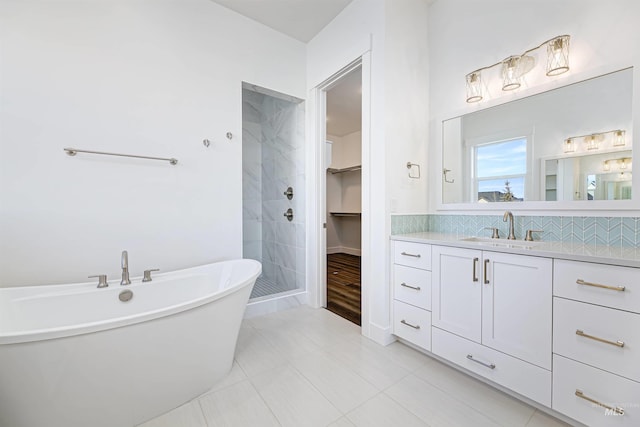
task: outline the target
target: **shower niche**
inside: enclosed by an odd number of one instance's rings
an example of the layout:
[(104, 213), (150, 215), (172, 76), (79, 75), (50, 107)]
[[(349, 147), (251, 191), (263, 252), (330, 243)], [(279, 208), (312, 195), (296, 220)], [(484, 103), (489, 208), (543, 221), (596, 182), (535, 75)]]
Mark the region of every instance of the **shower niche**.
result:
[(242, 97), (242, 118), (243, 240), (243, 257), (257, 260), (262, 263), (263, 270), (254, 287), (250, 300), (254, 302), (293, 294), (305, 291), (305, 219), (304, 120), (304, 104), (300, 99), (243, 82)]

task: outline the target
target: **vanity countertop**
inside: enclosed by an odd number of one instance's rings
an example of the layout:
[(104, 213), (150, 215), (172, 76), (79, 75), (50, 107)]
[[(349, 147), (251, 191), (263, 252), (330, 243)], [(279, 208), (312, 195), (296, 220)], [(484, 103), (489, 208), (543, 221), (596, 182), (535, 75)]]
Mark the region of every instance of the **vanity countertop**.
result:
[(478, 238), (482, 241), (463, 240), (475, 238), (474, 236), (428, 232), (392, 235), (390, 239), (395, 240), (441, 245), (483, 250), (536, 256), (615, 265), (634, 267), (640, 267), (640, 248), (602, 245), (591, 245), (580, 243), (553, 241), (534, 241), (531, 246), (522, 246), (530, 243), (522, 240), (512, 241), (505, 239), (492, 239)]

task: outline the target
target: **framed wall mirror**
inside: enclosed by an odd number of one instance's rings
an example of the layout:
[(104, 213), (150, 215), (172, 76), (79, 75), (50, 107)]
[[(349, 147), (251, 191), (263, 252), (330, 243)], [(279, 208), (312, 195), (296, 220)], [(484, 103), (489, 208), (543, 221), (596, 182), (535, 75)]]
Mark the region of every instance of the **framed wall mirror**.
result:
[(545, 206), (551, 207), (559, 202), (605, 200), (630, 200), (632, 196), (632, 143), (633, 137), (632, 96), (633, 67), (618, 71), (443, 121), (442, 203), (446, 205), (507, 203), (545, 202)]

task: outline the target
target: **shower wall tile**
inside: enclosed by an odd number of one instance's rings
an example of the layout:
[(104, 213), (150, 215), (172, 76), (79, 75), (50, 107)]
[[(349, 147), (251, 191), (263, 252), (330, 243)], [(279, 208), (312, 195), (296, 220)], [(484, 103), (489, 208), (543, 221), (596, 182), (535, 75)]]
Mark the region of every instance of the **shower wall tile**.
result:
[(276, 232), (275, 239), (276, 243), (284, 245), (295, 246), (296, 244), (296, 224), (286, 221), (288, 222), (282, 223), (276, 223)]
[(243, 241), (243, 258), (253, 259), (262, 262), (262, 240), (253, 240), (251, 241)]
[[(609, 245), (625, 247), (631, 247), (640, 244), (640, 217), (632, 217), (544, 216), (526, 216), (514, 215), (514, 226), (516, 237), (520, 239), (524, 237), (527, 230), (543, 230), (543, 233), (534, 234), (534, 238), (550, 241), (559, 241), (574, 242), (597, 245)], [(483, 227), (495, 227), (499, 229), (501, 236), (505, 237), (508, 233), (507, 224), (502, 221), (502, 215), (391, 215), (391, 235), (429, 231), (462, 235), (490, 236), (490, 231)]]
[[(259, 246), (263, 262), (263, 276), (280, 289), (304, 288), (305, 238), (304, 226), (305, 212), (304, 175), (305, 171), (304, 130), (304, 104), (254, 92), (243, 89), (243, 206), (243, 216), (252, 219), (259, 219), (261, 223), (261, 242)], [(248, 252), (256, 253), (253, 239), (255, 232), (247, 222), (246, 240), (251, 240), (251, 247)], [(294, 220), (290, 223), (283, 215), (289, 207), (294, 210)], [(283, 193), (290, 185), (294, 190), (294, 198), (290, 202)]]
[(296, 268), (296, 256), (295, 247), (287, 245), (276, 243), (275, 246), (275, 263), (278, 265), (288, 269), (295, 270)]
[(276, 244), (275, 242), (265, 241), (263, 239), (262, 244), (262, 259), (265, 261), (271, 262), (275, 264), (276, 262)]

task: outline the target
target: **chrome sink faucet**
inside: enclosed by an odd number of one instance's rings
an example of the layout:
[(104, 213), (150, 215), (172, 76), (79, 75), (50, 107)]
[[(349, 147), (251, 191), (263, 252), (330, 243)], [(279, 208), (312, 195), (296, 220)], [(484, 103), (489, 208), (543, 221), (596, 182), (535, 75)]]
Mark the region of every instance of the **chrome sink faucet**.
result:
[(509, 221), (509, 232), (507, 238), (509, 240), (514, 240), (516, 239), (514, 231), (514, 220), (512, 212), (508, 211), (506, 211), (503, 216), (503, 222), (505, 222)]
[(128, 258), (128, 254), (126, 250), (122, 252), (121, 260), (122, 274), (122, 278), (120, 284), (123, 285), (127, 285), (131, 284), (131, 282), (129, 277)]

